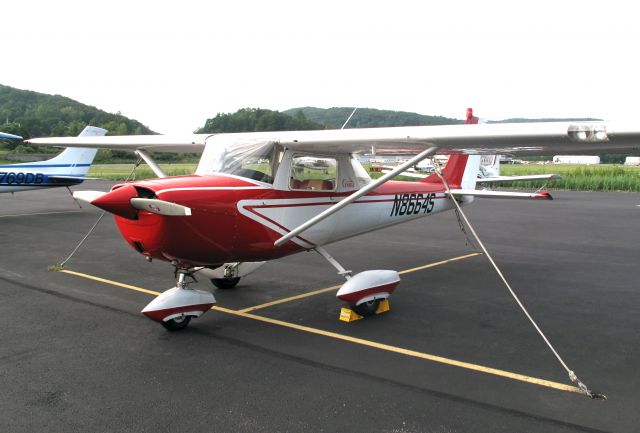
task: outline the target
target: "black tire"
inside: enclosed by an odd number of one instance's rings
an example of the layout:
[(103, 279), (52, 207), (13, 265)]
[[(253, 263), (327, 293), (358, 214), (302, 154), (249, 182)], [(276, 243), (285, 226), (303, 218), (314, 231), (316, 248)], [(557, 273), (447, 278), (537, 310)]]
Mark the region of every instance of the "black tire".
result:
[(365, 302), (356, 306), (352, 306), (353, 311), (360, 315), (364, 317), (375, 315), (380, 303), (380, 299)]
[(212, 284), (216, 287), (220, 289), (231, 289), (235, 287), (239, 282), (240, 280), (240, 276), (235, 278), (211, 279)]
[(176, 331), (181, 330), (187, 327), (191, 320), (191, 316), (183, 316), (180, 317), (161, 322), (162, 326), (169, 331)]

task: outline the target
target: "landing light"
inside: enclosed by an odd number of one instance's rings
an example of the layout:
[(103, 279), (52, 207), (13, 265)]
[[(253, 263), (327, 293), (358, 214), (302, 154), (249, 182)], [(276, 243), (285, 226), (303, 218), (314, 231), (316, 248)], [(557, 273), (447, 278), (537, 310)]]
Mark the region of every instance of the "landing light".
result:
[(605, 125), (600, 124), (590, 125), (584, 125), (574, 125), (570, 126), (568, 130), (568, 134), (571, 139), (575, 141), (586, 142), (604, 142), (608, 141), (608, 138)]

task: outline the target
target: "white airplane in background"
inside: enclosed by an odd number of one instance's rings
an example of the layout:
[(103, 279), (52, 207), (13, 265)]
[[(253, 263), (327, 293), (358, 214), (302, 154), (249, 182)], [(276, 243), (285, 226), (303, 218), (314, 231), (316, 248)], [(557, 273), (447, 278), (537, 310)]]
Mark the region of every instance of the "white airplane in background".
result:
[[(48, 160), (35, 162), (0, 165), (0, 193), (15, 192), (55, 187), (66, 187), (78, 184), (83, 182), (97, 152), (97, 149), (89, 148), (68, 148), (53, 158)], [(77, 137), (91, 137), (104, 136), (108, 130), (88, 125)], [(20, 137), (2, 133), (2, 138), (23, 140)]]
[(527, 175), (515, 176), (500, 176), (500, 155), (493, 155), (489, 157), (484, 157), (487, 159), (486, 164), (481, 164), (478, 176), (478, 182), (483, 183), (503, 182), (522, 181), (550, 180), (561, 179), (561, 175), (555, 174)]

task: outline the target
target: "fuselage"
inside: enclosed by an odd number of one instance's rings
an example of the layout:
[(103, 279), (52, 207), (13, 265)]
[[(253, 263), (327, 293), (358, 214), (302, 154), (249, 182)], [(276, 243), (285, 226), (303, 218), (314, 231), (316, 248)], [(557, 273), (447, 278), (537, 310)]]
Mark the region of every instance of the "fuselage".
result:
[[(133, 182), (114, 186), (112, 191), (89, 202), (114, 214), (118, 227), (126, 241), (137, 251), (150, 258), (169, 261), (181, 268), (200, 266), (216, 266), (224, 263), (266, 261), (313, 248), (392, 225), (444, 211), (453, 208), (443, 185), (435, 174), (419, 182), (387, 181), (330, 217), (309, 228), (280, 246), (275, 246), (274, 242), (330, 207), (374, 182), (354, 155), (345, 152), (293, 151), (273, 142), (242, 142), (221, 146), (218, 142), (207, 145), (194, 175)], [(469, 179), (475, 186), (479, 156), (469, 165), (467, 155), (453, 155), (442, 172), (454, 189)], [(172, 203), (190, 211), (179, 216), (162, 214), (163, 203)], [(148, 207), (133, 206), (133, 199), (148, 199)]]
[(151, 258), (178, 262), (182, 267), (213, 266), (221, 263), (270, 260), (388, 226), (451, 209), (452, 205), (441, 185), (421, 182), (390, 181), (279, 248), (275, 247), (274, 242), (295, 227), (349, 195), (349, 192), (299, 191), (282, 191), (256, 181), (226, 175), (188, 176), (131, 183), (140, 196), (154, 196), (161, 200), (180, 204), (191, 208), (192, 215), (188, 217), (167, 217), (139, 210), (135, 219), (115, 215), (118, 227), (126, 241), (139, 252)]
[[(43, 164), (39, 165), (17, 164), (11, 165), (0, 165), (0, 193), (25, 191), (45, 188), (76, 185), (82, 182), (82, 179), (74, 178), (71, 177), (67, 178), (62, 177), (68, 174), (69, 164), (59, 166)], [(57, 169), (58, 173), (54, 173), (51, 169)], [(86, 168), (90, 165), (86, 163)]]

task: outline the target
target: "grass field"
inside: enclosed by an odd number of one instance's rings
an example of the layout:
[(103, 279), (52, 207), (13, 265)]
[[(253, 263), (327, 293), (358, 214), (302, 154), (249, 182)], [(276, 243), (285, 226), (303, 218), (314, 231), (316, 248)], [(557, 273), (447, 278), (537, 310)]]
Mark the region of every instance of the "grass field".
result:
[[(118, 180), (122, 181), (128, 178), (133, 169), (133, 164), (93, 164), (89, 170), (88, 177), (92, 177), (113, 180)], [(189, 175), (195, 172), (197, 164), (160, 164), (160, 168), (169, 176)], [(157, 177), (147, 165), (141, 164), (135, 171), (130, 180), (136, 180), (153, 178)]]
[[(501, 165), (501, 175), (513, 175), (546, 174), (553, 173), (561, 175), (562, 179), (553, 181), (549, 187), (556, 189), (590, 191), (629, 191), (640, 192), (640, 167), (600, 164), (602, 165), (567, 165), (563, 164), (557, 165), (549, 164), (543, 165), (530, 164), (526, 165)], [(521, 182), (512, 184), (502, 184), (507, 187), (514, 186), (529, 188), (539, 186), (539, 182)]]
[[(501, 165), (501, 175), (512, 175), (545, 174), (554, 173), (562, 176), (561, 180), (552, 181), (548, 186), (549, 189), (580, 190), (587, 191), (625, 191), (640, 192), (640, 167), (632, 167), (617, 165), (557, 165), (549, 164), (543, 165), (531, 164), (525, 165)], [(132, 170), (133, 164), (100, 164), (91, 166), (88, 176), (114, 180), (125, 180)], [(161, 164), (162, 169), (170, 176), (193, 174), (196, 168), (196, 164)], [(519, 182), (515, 183), (502, 183), (499, 187), (514, 187), (526, 189), (535, 189), (541, 186), (544, 182)], [(154, 173), (144, 164), (136, 169), (134, 179), (145, 179), (155, 177)], [(416, 178), (402, 177), (396, 179), (416, 181)], [(379, 177), (381, 173), (371, 173), (372, 177)]]

